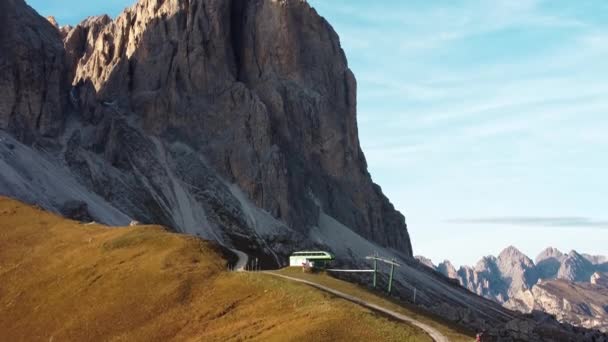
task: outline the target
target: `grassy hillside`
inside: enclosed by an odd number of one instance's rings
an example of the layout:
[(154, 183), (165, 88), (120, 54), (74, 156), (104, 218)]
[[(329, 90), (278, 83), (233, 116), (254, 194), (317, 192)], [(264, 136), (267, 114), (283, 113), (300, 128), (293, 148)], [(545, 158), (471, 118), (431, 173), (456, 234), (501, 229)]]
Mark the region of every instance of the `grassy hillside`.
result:
[(195, 238), (167, 232), (160, 227), (146, 226), (114, 229), (95, 224), (87, 225), (65, 219), (6, 198), (0, 198), (0, 341), (51, 341), (116, 340), (134, 341), (197, 340), (201, 341), (252, 340), (276, 341), (309, 340), (430, 341), (429, 337), (417, 328), (385, 318), (351, 303), (331, 296), (307, 286), (258, 274), (226, 272), (227, 263), (218, 247)]
[(424, 311), (413, 305), (408, 305), (402, 302), (398, 303), (392, 298), (382, 295), (380, 291), (373, 292), (366, 288), (359, 285), (341, 280), (330, 276), (323, 272), (319, 273), (303, 273), (299, 267), (289, 267), (281, 270), (276, 273), (306, 280), (335, 289), (344, 293), (360, 298), (369, 302), (408, 316), (431, 326), (438, 330), (451, 341), (456, 342), (466, 342), (475, 340), (475, 333), (471, 331), (467, 331), (456, 325), (441, 318)]

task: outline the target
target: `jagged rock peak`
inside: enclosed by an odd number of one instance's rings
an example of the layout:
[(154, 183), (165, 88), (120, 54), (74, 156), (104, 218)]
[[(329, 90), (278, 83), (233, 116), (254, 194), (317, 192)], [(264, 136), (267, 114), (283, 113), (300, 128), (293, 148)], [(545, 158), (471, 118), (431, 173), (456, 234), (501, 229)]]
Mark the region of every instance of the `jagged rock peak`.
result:
[(59, 25), (54, 16), (47, 16), (46, 18), (49, 22), (52, 25), (58, 29), (59, 29)]
[(423, 256), (415, 256), (415, 259), (419, 261), (420, 263), (429, 267), (433, 269), (436, 269), (436, 267), (432, 261), (432, 260)]
[(563, 253), (556, 248), (550, 247), (548, 247), (540, 253), (538, 255), (535, 260), (537, 264), (542, 261), (550, 258), (561, 259), (564, 255)]
[(503, 278), (509, 287), (508, 295), (511, 296), (515, 292), (521, 289), (528, 289), (538, 281), (538, 274), (535, 268), (533, 261), (519, 250), (513, 246), (510, 246), (502, 251), (498, 257), (498, 267)]
[(46, 18), (49, 23), (58, 30), (62, 39), (64, 39), (67, 35), (72, 29), (72, 26), (68, 25), (60, 26), (55, 17), (53, 16), (47, 16)]
[(576, 251), (572, 250), (565, 258), (562, 262), (557, 275), (557, 279), (563, 279), (573, 281), (585, 282), (589, 280), (591, 275), (594, 273), (594, 265), (588, 260)]
[(522, 261), (532, 263), (530, 258), (514, 246), (510, 246), (501, 251), (501, 252), (498, 257), (499, 260), (509, 260), (516, 261), (514, 260)]
[(456, 269), (449, 260), (444, 260), (444, 261), (439, 264), (438, 263), (437, 270), (439, 272), (450, 278), (457, 279), (458, 277), (458, 273)]

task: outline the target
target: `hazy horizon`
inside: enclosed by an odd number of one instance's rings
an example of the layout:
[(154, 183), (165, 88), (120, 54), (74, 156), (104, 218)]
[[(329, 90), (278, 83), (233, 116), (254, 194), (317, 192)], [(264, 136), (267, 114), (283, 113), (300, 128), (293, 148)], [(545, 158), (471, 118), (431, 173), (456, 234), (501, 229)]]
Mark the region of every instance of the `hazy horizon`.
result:
[[(360, 138), (371, 175), (394, 205), (406, 216), (415, 255), (423, 255), (437, 263), (447, 258), (455, 265), (473, 265), (484, 255), (495, 255), (511, 244), (533, 259), (546, 247), (555, 247), (566, 253), (573, 249), (581, 253), (607, 255), (608, 227), (607, 197), (608, 145), (608, 81), (608, 3), (598, 0), (580, 2), (536, 0), (484, 2), (480, 0), (457, 2), (332, 0), (308, 0), (311, 5), (336, 29), (358, 84), (358, 123)], [(112, 0), (101, 3), (70, 0), (28, 0), (29, 4), (43, 15), (54, 15), (60, 24), (76, 24), (87, 16), (106, 13), (114, 17), (134, 0)]]

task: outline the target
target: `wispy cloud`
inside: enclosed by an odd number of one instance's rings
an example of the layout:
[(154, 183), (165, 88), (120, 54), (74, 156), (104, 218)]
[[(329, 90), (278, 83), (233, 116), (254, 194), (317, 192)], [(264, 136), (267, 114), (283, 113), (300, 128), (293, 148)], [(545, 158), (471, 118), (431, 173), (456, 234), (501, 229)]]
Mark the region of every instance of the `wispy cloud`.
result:
[(597, 228), (608, 229), (608, 220), (598, 220), (586, 217), (579, 217), (575, 216), (569, 217), (544, 217), (522, 216), (514, 216), (510, 217), (499, 217), (477, 218), (454, 219), (446, 221), (450, 223), (461, 224), (477, 224), (506, 225), (529, 226), (554, 227), (570, 227), (574, 228), (581, 227)]

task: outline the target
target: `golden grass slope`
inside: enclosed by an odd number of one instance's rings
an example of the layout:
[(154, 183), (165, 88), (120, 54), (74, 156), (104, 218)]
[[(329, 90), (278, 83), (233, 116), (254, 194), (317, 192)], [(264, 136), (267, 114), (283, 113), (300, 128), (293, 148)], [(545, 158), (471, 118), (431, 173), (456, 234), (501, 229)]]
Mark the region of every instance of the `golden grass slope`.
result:
[(374, 292), (362, 286), (335, 278), (323, 272), (317, 273), (303, 273), (299, 267), (288, 267), (275, 272), (279, 274), (302, 279), (323, 285), (382, 307), (410, 317), (433, 327), (453, 342), (466, 342), (475, 340), (475, 333), (467, 330), (457, 325), (423, 310), (413, 305), (402, 302), (398, 302), (392, 298), (384, 295), (385, 288), (379, 289)]
[(168, 341), (233, 341), (252, 340), (275, 341), (358, 341), (430, 341), (429, 337), (417, 328), (385, 318), (351, 303), (331, 296), (307, 286), (258, 274), (226, 272), (226, 262), (219, 247), (195, 238), (168, 232), (161, 227), (149, 226), (110, 228), (95, 224), (87, 225), (68, 220), (10, 199), (0, 197), (0, 341)]

